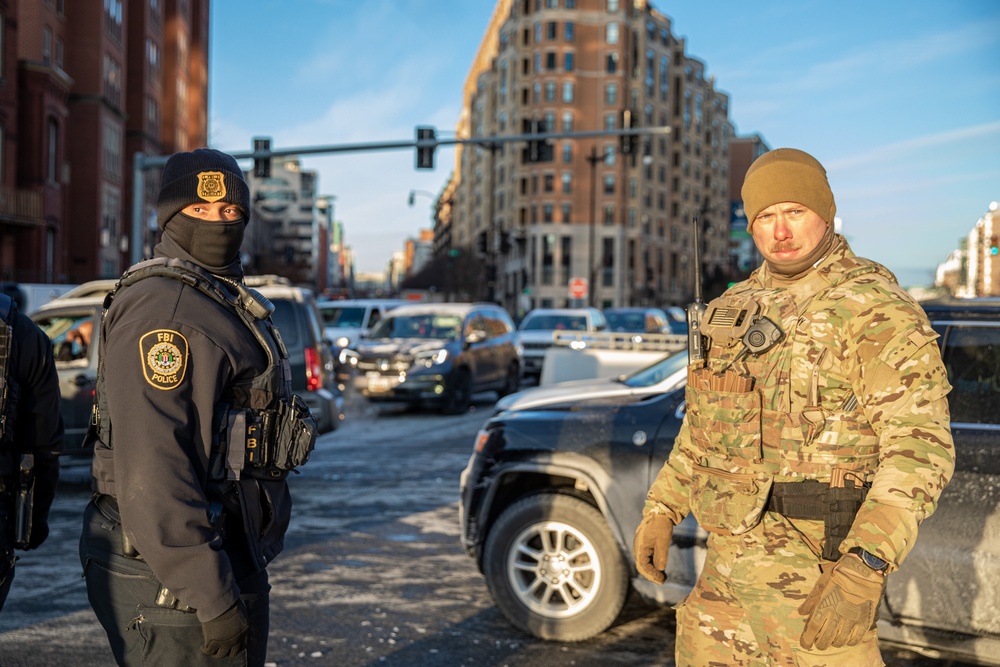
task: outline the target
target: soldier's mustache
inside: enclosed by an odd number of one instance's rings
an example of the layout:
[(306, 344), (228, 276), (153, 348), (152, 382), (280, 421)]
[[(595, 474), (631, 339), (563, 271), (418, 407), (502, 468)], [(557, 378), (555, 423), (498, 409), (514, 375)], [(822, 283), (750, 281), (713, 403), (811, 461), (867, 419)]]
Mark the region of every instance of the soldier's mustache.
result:
[(775, 243), (772, 247), (772, 252), (776, 253), (779, 252), (785, 252), (797, 250), (801, 247), (794, 242), (790, 241), (788, 242), (781, 242)]

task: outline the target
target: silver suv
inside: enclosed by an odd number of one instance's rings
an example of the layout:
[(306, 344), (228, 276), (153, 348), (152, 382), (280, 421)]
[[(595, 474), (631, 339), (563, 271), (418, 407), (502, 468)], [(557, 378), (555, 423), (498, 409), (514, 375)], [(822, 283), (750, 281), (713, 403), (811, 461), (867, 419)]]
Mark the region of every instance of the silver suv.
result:
[(594, 332), (607, 330), (607, 323), (602, 311), (596, 308), (584, 308), (537, 308), (528, 312), (517, 328), (517, 336), (524, 350), (524, 377), (539, 380), (541, 375), (546, 351), (554, 345), (554, 333), (558, 331)]

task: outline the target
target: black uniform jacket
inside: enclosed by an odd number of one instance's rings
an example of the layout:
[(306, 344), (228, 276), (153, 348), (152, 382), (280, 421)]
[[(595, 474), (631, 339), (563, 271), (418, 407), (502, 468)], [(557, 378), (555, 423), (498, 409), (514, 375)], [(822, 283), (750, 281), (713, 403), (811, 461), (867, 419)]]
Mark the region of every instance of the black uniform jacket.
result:
[(247, 326), (231, 311), (183, 282), (165, 277), (148, 277), (118, 292), (103, 323), (104, 383), (108, 410), (111, 427), (111, 448), (97, 444), (93, 469), (95, 490), (116, 496), (125, 532), (160, 582), (185, 604), (197, 609), (200, 621), (213, 619), (234, 604), (239, 594), (231, 555), (241, 537), (231, 537), (225, 546), (209, 520), (208, 470), (213, 438), (213, 416), (235, 382), (257, 376), (267, 367), (267, 356)]
[[(38, 547), (47, 535), (47, 517), (53, 501), (59, 476), (58, 455), (62, 452), (64, 431), (60, 408), (59, 379), (55, 368), (51, 343), (47, 336), (25, 314), (19, 313), (14, 321), (10, 376), (18, 386), (13, 438), (14, 451), (5, 449), (2, 454), (6, 459), (0, 468), (13, 472), (18, 464), (18, 451), (33, 453), (35, 482), (30, 548)], [(0, 542), (5, 541), (9, 533), (6, 527), (0, 526)]]

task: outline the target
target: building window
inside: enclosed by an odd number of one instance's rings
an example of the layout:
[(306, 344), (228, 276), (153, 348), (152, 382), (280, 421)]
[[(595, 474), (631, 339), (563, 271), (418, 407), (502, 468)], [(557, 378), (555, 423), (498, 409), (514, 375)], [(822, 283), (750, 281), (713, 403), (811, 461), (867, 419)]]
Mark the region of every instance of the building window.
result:
[(47, 181), (53, 185), (58, 183), (58, 123), (53, 119), (49, 119), (47, 125), (47, 140), (46, 173)]
[(55, 62), (56, 66), (60, 69), (64, 69), (64, 59), (65, 47), (64, 42), (62, 38), (57, 38), (56, 43), (56, 51)]
[(120, 126), (113, 121), (107, 119), (105, 122), (103, 140), (103, 166), (104, 176), (109, 180), (120, 182), (122, 175), (122, 135)]
[(569, 132), (573, 130), (574, 120), (572, 111), (564, 111), (562, 114), (562, 130), (565, 132)]
[(616, 51), (608, 54), (606, 58), (606, 72), (609, 74), (613, 74), (617, 73), (619, 60), (619, 55)]
[(619, 24), (616, 22), (609, 22), (606, 27), (606, 43), (612, 45), (619, 44)]
[(569, 203), (563, 203), (561, 206), (561, 217), (563, 223), (568, 223), (572, 222), (572, 205)]
[(120, 43), (122, 39), (123, 5), (123, 0), (104, 0), (105, 29), (109, 36), (110, 36)]
[(48, 27), (44, 27), (43, 33), (42, 62), (47, 65), (51, 64), (52, 44), (53, 35), (52, 30)]
[(575, 26), (573, 22), (566, 22), (564, 25), (564, 41), (571, 42), (575, 41)]
[(603, 181), (604, 181), (603, 194), (610, 195), (614, 194), (616, 182), (616, 178), (614, 174), (605, 174)]
[(557, 54), (554, 52), (546, 52), (545, 59), (546, 71), (555, 71), (557, 64)]
[(550, 173), (546, 173), (543, 178), (543, 192), (549, 193), (553, 192), (554, 188), (554, 175)]
[(575, 89), (573, 81), (565, 81), (563, 85), (562, 101), (565, 103), (573, 103), (575, 96)]
[(617, 83), (607, 83), (605, 87), (604, 101), (606, 105), (616, 105), (618, 102), (618, 88)]
[(546, 40), (555, 40), (557, 36), (557, 22), (548, 22), (546, 25)]
[(556, 82), (549, 81), (545, 83), (545, 94), (544, 99), (548, 102), (555, 101), (556, 95)]
[(564, 71), (569, 72), (574, 71), (575, 67), (575, 54), (571, 52), (564, 53)]
[(572, 162), (573, 156), (573, 148), (571, 142), (564, 142), (562, 148), (563, 158), (563, 162), (568, 164)]
[(565, 0), (565, 8), (568, 9), (575, 9), (576, 7), (576, 0)]
[(613, 226), (615, 223), (615, 212), (616, 208), (615, 205), (609, 204), (603, 205), (603, 224), (606, 226)]
[(619, 0), (607, 0), (607, 12), (612, 13), (619, 11)]
[(543, 223), (552, 223), (554, 220), (554, 208), (553, 204), (549, 203), (544, 203), (542, 209), (542, 219)]
[(617, 130), (617, 121), (615, 113), (609, 113), (604, 115), (604, 130)]
[(542, 39), (542, 25), (540, 22), (536, 22), (533, 27), (534, 27), (534, 39), (535, 43), (541, 43)]

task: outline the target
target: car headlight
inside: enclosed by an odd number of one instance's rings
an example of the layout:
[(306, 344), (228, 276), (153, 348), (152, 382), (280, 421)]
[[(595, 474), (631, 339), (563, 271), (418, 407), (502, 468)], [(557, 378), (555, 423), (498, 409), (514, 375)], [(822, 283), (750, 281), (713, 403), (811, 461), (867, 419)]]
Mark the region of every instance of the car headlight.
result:
[(336, 339), (335, 344), (338, 348), (347, 348), (351, 346), (351, 339), (345, 336), (343, 336)]
[(414, 365), (422, 365), (428, 368), (437, 365), (443, 364), (448, 359), (448, 350), (443, 348), (441, 349), (428, 351), (419, 353), (414, 360)]
[(358, 355), (355, 351), (345, 348), (340, 351), (339, 358), (340, 363), (346, 365), (357, 366), (358, 362)]

